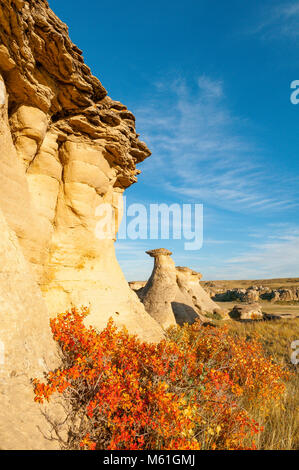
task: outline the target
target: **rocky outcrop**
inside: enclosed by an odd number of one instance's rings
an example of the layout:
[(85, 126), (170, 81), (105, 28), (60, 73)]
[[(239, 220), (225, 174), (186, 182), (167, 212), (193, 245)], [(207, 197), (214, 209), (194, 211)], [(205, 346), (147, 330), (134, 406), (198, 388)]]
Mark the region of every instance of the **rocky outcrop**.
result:
[[(146, 339), (157, 339), (162, 336), (159, 327), (145, 311), (135, 294), (129, 288), (115, 257), (114, 241), (121, 217), (123, 190), (136, 181), (136, 165), (150, 155), (148, 148), (139, 140), (135, 130), (135, 117), (123, 104), (109, 98), (105, 89), (84, 63), (81, 51), (70, 41), (66, 25), (57, 18), (44, 0), (23, 1), (0, 0), (1, 9), (0, 18), (0, 70), (2, 74), (2, 94), (8, 97), (5, 132), (6, 151), (1, 153), (0, 182), (0, 206), (10, 227), (16, 233), (26, 258), (32, 266), (50, 312), (55, 313), (75, 305), (90, 305), (91, 313), (89, 320), (94, 326), (103, 327), (111, 315), (117, 324), (125, 324), (130, 330)], [(97, 237), (98, 226), (101, 222), (102, 210), (107, 205), (113, 212), (114, 225), (104, 239)]]
[(224, 319), (228, 318), (227, 312), (225, 309), (221, 309), (210, 297), (201, 286), (199, 282), (203, 275), (187, 267), (176, 267), (177, 275), (177, 284), (179, 288), (179, 292), (176, 299), (176, 305), (174, 305), (174, 309), (178, 323), (181, 323), (190, 321), (189, 315), (183, 310), (180, 314), (181, 309), (180, 306), (186, 303), (190, 304), (200, 315), (214, 315)]
[(241, 320), (246, 321), (251, 320), (262, 320), (264, 318), (261, 306), (257, 303), (250, 303), (252, 304), (236, 305), (234, 306), (229, 315), (234, 319), (237, 320)]
[(130, 283), (129, 281), (129, 285), (132, 290), (136, 292), (137, 291), (142, 288), (146, 285), (146, 281), (131, 281)]
[(211, 300), (209, 296), (199, 284), (201, 274), (194, 271), (186, 267), (175, 267), (175, 264), (171, 257), (172, 253), (168, 250), (163, 248), (147, 251), (147, 254), (154, 258), (154, 266), (152, 274), (145, 286), (136, 290), (146, 309), (155, 320), (157, 320), (164, 329), (175, 324), (191, 323), (198, 319), (203, 322), (207, 321), (206, 314), (211, 314), (216, 313), (225, 316), (225, 312), (220, 309), (216, 303)]
[(269, 290), (261, 292), (260, 297), (261, 299), (265, 300), (269, 300), (272, 302), (298, 302), (299, 300), (299, 288), (291, 288), (287, 289), (277, 289)]
[(243, 297), (242, 295), (242, 300), (243, 302), (252, 303), (258, 302), (260, 298), (260, 294), (257, 288), (252, 287), (248, 289), (247, 289), (244, 295)]
[[(80, 50), (69, 39), (67, 26), (56, 17), (45, 0), (0, 0), (0, 187), (1, 239), (0, 289), (1, 315), (0, 336), (5, 353), (5, 363), (1, 388), (1, 427), (0, 445), (4, 448), (47, 448), (47, 440), (37, 436), (37, 419), (28, 379), (42, 372), (44, 365), (43, 358), (48, 361), (55, 352), (50, 337), (48, 317), (73, 306), (88, 305), (91, 311), (88, 321), (101, 329), (111, 316), (117, 324), (127, 326), (128, 330), (147, 340), (156, 341), (164, 336), (161, 327), (147, 312), (137, 296), (129, 287), (115, 257), (114, 241), (121, 217), (123, 191), (138, 179), (136, 165), (150, 155), (147, 146), (139, 140), (135, 130), (135, 117), (125, 106), (107, 96), (106, 90), (85, 64)], [(110, 207), (113, 223), (103, 239), (99, 230), (103, 225), (103, 210)]]
[(215, 300), (222, 301), (230, 301), (228, 302), (234, 301), (247, 302), (245, 303), (255, 302), (259, 301), (260, 295), (258, 290), (252, 287), (247, 289), (242, 289), (238, 288), (230, 290), (227, 290), (223, 292), (217, 293), (212, 296)]
[(227, 289), (223, 289), (211, 290), (207, 287), (210, 295), (214, 300), (218, 301), (229, 302), (234, 301), (247, 302), (257, 302), (260, 300), (268, 300), (272, 302), (295, 302), (299, 301), (299, 288), (279, 289), (270, 289), (269, 287), (259, 286), (252, 286), (246, 289), (242, 288)]

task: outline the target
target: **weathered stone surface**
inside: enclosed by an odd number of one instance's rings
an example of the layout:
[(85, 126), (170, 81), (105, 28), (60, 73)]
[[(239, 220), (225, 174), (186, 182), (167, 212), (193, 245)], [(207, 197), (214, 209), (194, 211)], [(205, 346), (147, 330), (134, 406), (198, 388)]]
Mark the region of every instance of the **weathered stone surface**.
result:
[(0, 209), (0, 229), (1, 233), (0, 246), (1, 271), (0, 276), (0, 310), (1, 314), (0, 341), (0, 449), (50, 449), (56, 447), (55, 442), (44, 439), (39, 428), (48, 436), (50, 430), (47, 423), (40, 412), (39, 406), (35, 403), (32, 386), (30, 382), (31, 378), (40, 377), (46, 369), (55, 367), (57, 360), (55, 346), (50, 333), (48, 314), (38, 286), (24, 257), (18, 241), (14, 233), (8, 226)]
[(229, 301), (252, 302), (257, 302), (261, 299), (262, 300), (268, 300), (272, 302), (277, 302), (281, 301), (286, 302), (293, 302), (299, 301), (299, 288), (293, 287), (288, 289), (284, 288), (280, 289), (270, 289), (269, 287), (259, 286), (252, 286), (246, 289), (242, 288), (226, 289), (224, 288), (222, 289), (218, 287), (216, 289), (211, 286), (204, 287), (209, 293), (212, 298), (217, 301)]
[(133, 291), (137, 291), (142, 288), (146, 285), (146, 281), (133, 281), (129, 282), (130, 289), (131, 288)]
[(258, 290), (254, 288), (250, 288), (246, 290), (246, 292), (242, 298), (243, 303), (244, 302), (251, 303), (258, 302), (260, 298), (260, 294)]
[(260, 298), (264, 300), (269, 300), (274, 303), (277, 302), (298, 302), (299, 300), (299, 288), (294, 287), (288, 289), (284, 288), (284, 289), (263, 290), (260, 295)]
[(174, 262), (170, 256), (172, 254), (169, 250), (161, 249), (152, 250), (147, 252), (151, 257), (154, 257), (154, 266), (152, 274), (145, 287), (138, 292), (147, 312), (165, 329), (177, 323), (173, 311), (172, 304), (176, 297), (177, 290), (176, 277), (176, 271)]
[(186, 267), (175, 267), (175, 264), (171, 257), (172, 253), (168, 250), (163, 248), (148, 251), (146, 253), (155, 258), (153, 271), (151, 276), (145, 286), (137, 290), (138, 295), (144, 304), (147, 311), (165, 328), (175, 324), (191, 323), (196, 320), (207, 321), (205, 314), (219, 313), (221, 316), (226, 317), (226, 312), (222, 311), (215, 302), (213, 302), (209, 296), (199, 284), (202, 275)]
[[(50, 339), (48, 317), (73, 306), (90, 305), (91, 313), (88, 322), (101, 329), (111, 316), (118, 325), (126, 325), (129, 331), (137, 334), (145, 340), (156, 341), (163, 337), (163, 330), (147, 312), (135, 293), (128, 286), (115, 257), (114, 241), (121, 217), (123, 190), (138, 180), (136, 164), (148, 157), (150, 152), (145, 144), (139, 140), (135, 130), (135, 117), (123, 104), (109, 98), (105, 89), (84, 63), (81, 51), (71, 42), (66, 25), (55, 16), (45, 0), (0, 0), (0, 208), (3, 233), (7, 233), (7, 240), (1, 239), (0, 289), (3, 306), (1, 313), (0, 339), (5, 337), (11, 357), (6, 364), (5, 377), (24, 368), (24, 388), (18, 379), (5, 380), (5, 405), (0, 407), (1, 425), (6, 421), (10, 423), (11, 430), (5, 436), (1, 430), (0, 447), (47, 448), (47, 442), (36, 435), (34, 403), (29, 405), (31, 389), (28, 385), (29, 376), (35, 375), (42, 370), (41, 366), (32, 366), (33, 362), (55, 349)], [(115, 224), (109, 238), (103, 239), (96, 236), (101, 210), (105, 203), (112, 207)], [(21, 269), (14, 267), (13, 252), (9, 247), (12, 242), (21, 265)], [(6, 248), (11, 255), (5, 259)], [(20, 411), (23, 396), (24, 408)], [(46, 301), (47, 308), (39, 292)]]
[[(66, 25), (57, 18), (44, 0), (17, 2), (10, 0), (0, 0), (1, 9), (0, 18), (0, 65), (8, 97), (8, 113), (4, 130), (7, 145), (13, 158), (2, 152), (0, 174), (0, 205), (10, 226), (19, 238), (25, 257), (31, 262), (51, 314), (75, 305), (88, 304), (92, 310), (89, 320), (94, 326), (103, 327), (110, 316), (119, 324), (147, 339), (156, 340), (162, 337), (161, 329), (145, 311), (143, 306), (129, 288), (116, 260), (113, 242), (121, 219), (122, 195), (124, 189), (136, 181), (136, 165), (150, 155), (148, 148), (139, 140), (135, 130), (135, 117), (123, 104), (109, 98), (105, 89), (84, 63), (81, 52), (69, 39)], [(108, 203), (113, 209), (116, 223), (109, 239), (98, 239), (96, 235), (99, 207)]]
[(230, 313), (231, 318), (235, 319), (236, 320), (259, 320), (263, 319), (263, 315), (262, 308), (258, 303), (253, 303), (249, 304), (245, 304), (235, 305)]
[(179, 291), (176, 298), (176, 304), (174, 309), (178, 323), (188, 322), (188, 315), (181, 306), (185, 304), (192, 306), (199, 315), (212, 314), (218, 314), (221, 318), (226, 319), (228, 318), (227, 311), (219, 307), (210, 297), (202, 287), (199, 282), (202, 277), (202, 274), (190, 269), (186, 267), (176, 267), (177, 275), (177, 284), (179, 288)]

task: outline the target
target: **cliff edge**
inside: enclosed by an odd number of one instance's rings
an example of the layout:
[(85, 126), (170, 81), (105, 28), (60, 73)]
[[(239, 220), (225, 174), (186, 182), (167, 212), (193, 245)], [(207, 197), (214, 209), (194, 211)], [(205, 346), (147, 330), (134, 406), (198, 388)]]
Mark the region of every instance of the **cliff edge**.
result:
[[(81, 50), (71, 42), (66, 25), (57, 18), (45, 0), (0, 0), (0, 219), (1, 231), (0, 254), (0, 288), (1, 324), (0, 328), (2, 396), (0, 415), (0, 445), (4, 448), (48, 448), (47, 442), (36, 429), (46, 427), (34, 406), (29, 378), (43, 373), (46, 363), (55, 359), (55, 346), (51, 338), (48, 318), (72, 306), (90, 305), (89, 322), (99, 328), (105, 327), (109, 316), (119, 325), (125, 325), (131, 333), (135, 333), (145, 340), (158, 341), (163, 335), (162, 328), (147, 312), (135, 293), (129, 287), (115, 257), (114, 241), (121, 218), (122, 196), (125, 189), (137, 181), (137, 164), (149, 156), (150, 152), (135, 132), (135, 117), (123, 104), (108, 97), (105, 89), (84, 62)], [(113, 208), (116, 222), (114, 232), (109, 239), (97, 238), (96, 231), (102, 204), (107, 204)]]

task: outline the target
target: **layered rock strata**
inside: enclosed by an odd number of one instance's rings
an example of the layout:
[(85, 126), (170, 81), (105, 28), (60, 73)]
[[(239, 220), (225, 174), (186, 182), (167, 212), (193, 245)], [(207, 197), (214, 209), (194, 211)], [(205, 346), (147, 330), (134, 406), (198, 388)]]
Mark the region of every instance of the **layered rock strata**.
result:
[[(88, 321), (101, 329), (110, 317), (149, 341), (161, 338), (160, 328), (146, 312), (136, 296), (129, 288), (115, 257), (114, 241), (121, 218), (123, 191), (138, 179), (136, 165), (150, 155), (147, 146), (139, 140), (135, 130), (135, 117), (123, 104), (109, 98), (105, 89), (84, 63), (82, 53), (69, 39), (67, 27), (53, 14), (45, 0), (22, 1), (0, 0), (0, 69), (3, 79), (1, 87), (3, 96), (8, 95), (8, 106), (4, 131), (7, 151), (1, 151), (0, 184), (0, 206), (11, 229), (16, 233), (26, 259), (30, 262), (51, 314), (72, 306), (90, 305), (91, 313)], [(111, 211), (112, 225), (102, 234), (106, 208)]]

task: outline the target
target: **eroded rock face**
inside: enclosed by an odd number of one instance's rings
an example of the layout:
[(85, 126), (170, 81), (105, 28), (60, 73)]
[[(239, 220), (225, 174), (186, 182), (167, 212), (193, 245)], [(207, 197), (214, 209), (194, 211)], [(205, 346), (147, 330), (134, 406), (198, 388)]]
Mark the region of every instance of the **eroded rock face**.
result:
[[(24, 257), (16, 236), (10, 229), (0, 209), (0, 229), (1, 233), (0, 244), (1, 271), (0, 278), (0, 310), (1, 314), (0, 341), (0, 449), (51, 449), (56, 448), (55, 441), (49, 441), (44, 438), (39, 429), (49, 437), (51, 429), (41, 413), (39, 407), (34, 401), (33, 389), (29, 379), (36, 377), (42, 378), (44, 371), (49, 368), (54, 368), (58, 363), (55, 346), (50, 333), (48, 314), (43, 299), (27, 262)], [(56, 415), (56, 410), (52, 410), (52, 414)]]
[(294, 288), (284, 289), (275, 289), (266, 291), (262, 291), (260, 295), (261, 299), (265, 300), (269, 300), (274, 303), (277, 302), (298, 302), (299, 300), (299, 288), (293, 287)]
[[(84, 63), (82, 53), (69, 39), (67, 27), (55, 15), (44, 0), (0, 0), (0, 295), (1, 313), (0, 336), (5, 354), (5, 362), (1, 371), (0, 444), (1, 448), (46, 448), (51, 446), (37, 429), (38, 424), (45, 432), (46, 424), (37, 413), (29, 378), (42, 374), (46, 363), (55, 363), (55, 346), (50, 334), (49, 317), (72, 306), (89, 305), (92, 310), (88, 322), (100, 328), (105, 325), (109, 317), (146, 340), (156, 341), (163, 337), (162, 329), (146, 311), (136, 295), (129, 287), (116, 260), (114, 249), (114, 239), (120, 222), (122, 192), (138, 179), (136, 165), (151, 154), (135, 132), (135, 117), (124, 105), (109, 98), (105, 89)], [(100, 209), (105, 203), (114, 208), (115, 227), (109, 239), (99, 239), (96, 235)]]
[(235, 305), (230, 313), (231, 318), (235, 319), (236, 320), (244, 320), (242, 321), (251, 320), (262, 320), (263, 318), (262, 306), (257, 303), (250, 303), (252, 304)]
[(270, 289), (269, 287), (261, 286), (252, 286), (246, 289), (242, 288), (226, 289), (225, 288), (221, 289), (210, 289), (209, 286), (205, 289), (208, 289), (211, 297), (215, 300), (222, 301), (238, 301), (248, 303), (252, 303), (258, 302), (261, 300), (268, 300), (275, 303), (280, 301), (287, 302), (297, 302), (299, 299), (299, 288), (295, 287), (288, 288), (274, 289)]
[(165, 329), (176, 324), (176, 320), (173, 312), (172, 303), (175, 299), (177, 290), (176, 277), (176, 271), (174, 262), (170, 256), (172, 253), (168, 250), (162, 248), (154, 250), (147, 251), (147, 254), (154, 258), (154, 266), (152, 274), (144, 288), (137, 292), (144, 305), (147, 312)]
[(228, 319), (227, 311), (225, 309), (221, 309), (210, 297), (200, 284), (202, 274), (190, 269), (186, 267), (176, 267), (177, 275), (177, 284), (179, 288), (176, 298), (176, 304), (174, 308), (177, 320), (179, 324), (190, 321), (190, 312), (187, 311), (181, 306), (186, 304), (191, 306), (203, 320), (205, 320), (201, 315), (212, 314), (218, 314), (219, 317), (223, 319)]
[[(67, 27), (53, 14), (45, 0), (22, 1), (0, 0), (0, 69), (8, 98), (8, 111), (5, 132), (10, 151), (18, 156), (12, 160), (2, 151), (0, 177), (0, 205), (10, 226), (17, 235), (26, 258), (30, 261), (51, 313), (56, 313), (71, 306), (90, 305), (91, 313), (88, 322), (102, 328), (111, 316), (119, 324), (125, 325), (144, 339), (157, 340), (163, 335), (159, 327), (147, 313), (135, 294), (130, 290), (117, 262), (114, 251), (114, 241), (121, 218), (122, 198), (123, 190), (138, 180), (136, 165), (150, 155), (147, 146), (139, 140), (135, 130), (135, 117), (123, 104), (109, 98), (105, 89), (84, 63), (81, 52), (69, 39)], [(100, 222), (100, 206), (107, 204), (114, 209), (115, 227), (109, 239), (99, 239), (96, 235), (97, 226)]]
[(136, 292), (137, 291), (142, 288), (146, 285), (146, 281), (131, 281), (130, 283), (129, 281), (129, 285), (132, 290)]
[(175, 264), (171, 257), (172, 253), (168, 250), (163, 248), (152, 250), (147, 252), (150, 256), (154, 258), (154, 267), (150, 278), (144, 287), (136, 291), (142, 301), (146, 309), (154, 319), (158, 321), (164, 329), (175, 324), (192, 323), (196, 320), (207, 321), (205, 314), (219, 313), (221, 316), (226, 317), (226, 312), (222, 311), (216, 303), (212, 301), (208, 294), (206, 293), (199, 283), (202, 275), (186, 267), (175, 267)]

